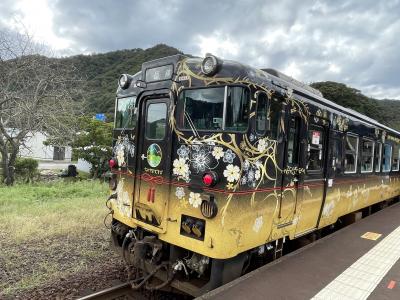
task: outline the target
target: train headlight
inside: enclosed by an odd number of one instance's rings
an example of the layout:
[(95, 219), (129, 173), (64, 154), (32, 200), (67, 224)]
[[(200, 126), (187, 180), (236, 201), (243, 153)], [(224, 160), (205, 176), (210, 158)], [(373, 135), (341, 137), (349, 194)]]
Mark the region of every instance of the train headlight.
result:
[(200, 220), (196, 222), (192, 227), (192, 231), (194, 235), (198, 238), (201, 238), (203, 236), (204, 232), (204, 223)]
[(131, 77), (126, 74), (122, 74), (120, 77), (118, 82), (121, 89), (125, 89), (129, 87), (131, 81)]
[(201, 69), (204, 74), (208, 76), (212, 76), (213, 75), (217, 72), (218, 66), (218, 60), (214, 55), (210, 54), (206, 54), (206, 56), (203, 60), (202, 64), (201, 65)]
[(194, 225), (194, 220), (191, 218), (187, 218), (183, 221), (182, 222), (181, 226), (183, 230), (183, 231), (187, 233), (187, 234), (191, 234), (193, 225)]

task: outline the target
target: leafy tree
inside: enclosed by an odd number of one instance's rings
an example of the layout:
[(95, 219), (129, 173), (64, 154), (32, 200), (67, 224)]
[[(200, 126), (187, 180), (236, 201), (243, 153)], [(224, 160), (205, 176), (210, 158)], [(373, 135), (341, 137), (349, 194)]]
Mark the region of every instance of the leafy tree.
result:
[(108, 168), (107, 163), (112, 154), (112, 135), (113, 123), (107, 123), (93, 119), (89, 117), (80, 117), (77, 123), (79, 130), (76, 135), (72, 144), (74, 156), (85, 160), (92, 164), (91, 173), (92, 177), (98, 177)]

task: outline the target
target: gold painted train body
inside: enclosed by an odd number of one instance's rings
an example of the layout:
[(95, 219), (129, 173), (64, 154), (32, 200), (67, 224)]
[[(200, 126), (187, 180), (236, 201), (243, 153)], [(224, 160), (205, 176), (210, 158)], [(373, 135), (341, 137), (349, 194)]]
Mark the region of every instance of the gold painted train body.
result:
[(115, 246), (120, 249), (127, 263), (140, 270), (135, 286), (153, 289), (172, 287), (192, 295), (199, 295), (239, 276), (257, 261), (266, 261), (280, 256), (284, 242), (308, 235), (337, 222), (340, 217), (399, 195), (399, 133), (369, 118), (324, 99), (321, 93), (272, 69), (259, 70), (232, 61), (222, 60), (210, 54), (203, 59), (176, 55), (143, 64), (141, 72), (134, 75), (121, 75), (117, 94), (114, 135), (114, 156), (110, 163), (112, 174), (110, 180), (111, 195), (108, 203), (113, 214), (112, 235)]

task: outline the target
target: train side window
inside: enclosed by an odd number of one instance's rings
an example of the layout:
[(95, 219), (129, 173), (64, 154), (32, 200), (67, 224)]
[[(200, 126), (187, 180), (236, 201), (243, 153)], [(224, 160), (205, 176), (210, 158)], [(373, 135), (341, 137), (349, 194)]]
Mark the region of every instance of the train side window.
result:
[(383, 149), (382, 169), (383, 172), (389, 172), (391, 168), (391, 162), (392, 150), (392, 146), (389, 144), (385, 143)]
[(262, 135), (266, 134), (267, 127), (267, 123), (268, 103), (268, 98), (266, 94), (264, 93), (260, 93), (257, 98), (256, 120), (256, 130), (257, 134)]
[(375, 149), (375, 163), (374, 161), (375, 167), (375, 172), (380, 172), (381, 167), (382, 151), (382, 143), (378, 142), (377, 145), (377, 147)]
[(148, 139), (155, 139), (160, 140), (164, 139), (166, 130), (167, 107), (166, 103), (153, 103), (148, 106), (147, 111), (147, 116), (145, 132)]
[(279, 99), (280, 98), (278, 98), (274, 96), (271, 100), (269, 107), (268, 115), (267, 120), (268, 118), (268, 124), (270, 135), (272, 139), (277, 139), (280, 116), (280, 113), (282, 109), (281, 103)]
[(357, 167), (358, 147), (358, 137), (352, 135), (346, 134), (345, 139), (345, 174), (354, 173), (356, 173)]
[(399, 169), (399, 144), (395, 143), (393, 147), (393, 158), (392, 171), (398, 171)]
[(375, 145), (373, 141), (368, 139), (363, 138), (362, 140), (361, 151), (361, 172), (364, 173), (368, 173), (373, 171), (373, 169), (374, 145)]
[(332, 157), (333, 155), (332, 168), (335, 170), (337, 170), (337, 173), (340, 173), (342, 168), (342, 156), (343, 148), (342, 150), (343, 145), (342, 140), (343, 139), (335, 138), (333, 140), (333, 150)]
[(321, 171), (323, 167), (323, 158), (324, 148), (323, 150), (324, 132), (322, 127), (316, 126), (311, 125), (308, 131), (308, 153), (307, 166), (307, 170), (313, 172), (317, 171)]
[(288, 159), (287, 160), (289, 165), (294, 165), (298, 164), (299, 157), (298, 153), (299, 153), (299, 123), (299, 119), (296, 117), (291, 117), (290, 121), (289, 132), (287, 151), (287, 155)]

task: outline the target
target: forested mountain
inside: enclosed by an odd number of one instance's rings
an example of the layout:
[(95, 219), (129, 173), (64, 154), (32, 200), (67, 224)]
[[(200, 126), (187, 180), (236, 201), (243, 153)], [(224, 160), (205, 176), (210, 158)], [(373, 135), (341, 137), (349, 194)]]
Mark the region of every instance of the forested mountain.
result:
[(133, 74), (137, 73), (141, 68), (143, 62), (159, 58), (176, 54), (181, 52), (174, 48), (161, 44), (145, 50), (141, 49), (121, 50), (102, 54), (80, 55), (64, 58), (63, 59), (74, 64), (78, 69), (87, 81), (87, 88), (88, 94), (86, 100), (88, 105), (86, 109), (88, 113), (106, 113), (109, 117), (113, 116), (116, 88), (117, 90), (117, 81), (120, 75), (124, 73)]
[[(118, 77), (123, 73), (134, 74), (140, 70), (143, 62), (183, 52), (164, 44), (160, 44), (144, 50), (142, 49), (121, 50), (102, 54), (81, 55), (63, 58), (62, 59), (73, 63), (87, 80), (87, 88), (88, 92), (87, 99), (87, 112), (92, 114), (101, 112), (106, 113), (111, 118), (113, 117), (114, 103)], [(324, 82), (316, 82), (311, 85), (323, 93), (324, 97), (343, 106), (351, 108), (372, 118), (386, 125), (400, 130), (400, 101), (394, 100), (379, 100), (368, 97), (364, 95), (358, 90), (347, 86), (341, 83), (328, 81)]]

